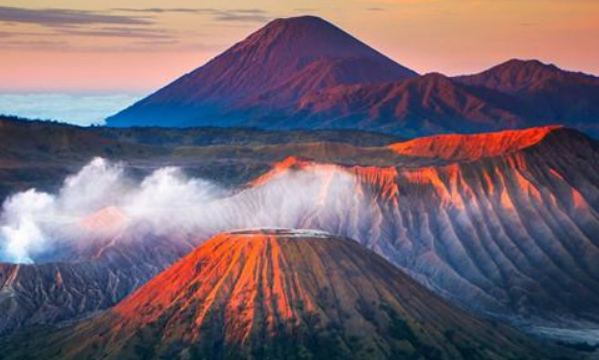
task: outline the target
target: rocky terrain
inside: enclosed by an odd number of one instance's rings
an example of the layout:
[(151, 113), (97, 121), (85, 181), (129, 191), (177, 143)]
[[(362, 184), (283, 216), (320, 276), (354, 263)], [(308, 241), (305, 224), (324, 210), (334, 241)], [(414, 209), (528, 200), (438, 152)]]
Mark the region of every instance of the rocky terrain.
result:
[(380, 257), (352, 240), (312, 231), (276, 230), (253, 230), (221, 234), (210, 240), (141, 288), (113, 309), (80, 324), (26, 340), (22, 347), (8, 347), (6, 359), (28, 358), (61, 359), (99, 358), (108, 359), (151, 359), (181, 357), (193, 359), (209, 358), (216, 359), (284, 358), (289, 359), (387, 359), (410, 358), (435, 359), (537, 359), (545, 354), (539, 347), (511, 329), (475, 318), (449, 305)]
[[(52, 294), (57, 285), (54, 265), (30, 265), (32, 274), (49, 274), (20, 279), (21, 283), (35, 286), (6, 286), (0, 293), (0, 304), (8, 304), (15, 319), (6, 322), (5, 331), (10, 332), (22, 324), (52, 322), (56, 319), (80, 316), (112, 304), (201, 242), (223, 231), (242, 228), (273, 227), (318, 229), (352, 238), (381, 255), (427, 287), (451, 302), (485, 317), (490, 317), (542, 335), (550, 335), (559, 329), (583, 336), (599, 324), (598, 270), (597, 266), (599, 223), (597, 214), (599, 203), (598, 145), (594, 140), (577, 131), (557, 126), (533, 129), (474, 135), (448, 135), (404, 141), (376, 147), (333, 144), (292, 148), (312, 157), (290, 157), (280, 162), (267, 155), (272, 151), (280, 156), (281, 147), (263, 149), (250, 155), (236, 155), (247, 160), (254, 156), (270, 164), (224, 198), (185, 212), (195, 215), (180, 226), (187, 231), (168, 238), (147, 236), (137, 237), (125, 230), (116, 242), (100, 242), (90, 248), (66, 251), (65, 259), (97, 262), (97, 253), (115, 263), (123, 277), (134, 274), (122, 291), (102, 285), (107, 294), (98, 293), (98, 299), (74, 298), (90, 306), (73, 302), (61, 317), (54, 315), (44, 318), (38, 310), (55, 301), (38, 294)], [(206, 147), (198, 146), (187, 156), (207, 156)], [(219, 160), (218, 153), (233, 157), (235, 152), (219, 151), (210, 155)], [(37, 300), (17, 303), (11, 300), (16, 296)], [(7, 265), (4, 273), (28, 274), (14, 271), (15, 265)], [(106, 267), (109, 275), (114, 268)]]

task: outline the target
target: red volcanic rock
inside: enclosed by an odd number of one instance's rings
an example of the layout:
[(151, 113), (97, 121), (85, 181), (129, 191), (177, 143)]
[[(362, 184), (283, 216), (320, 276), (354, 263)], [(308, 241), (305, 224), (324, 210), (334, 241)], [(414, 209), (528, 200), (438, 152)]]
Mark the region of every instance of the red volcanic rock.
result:
[(549, 127), (534, 128), (523, 130), (510, 130), (493, 133), (487, 133), (472, 135), (443, 135), (420, 138), (408, 141), (390, 145), (389, 148), (400, 155), (448, 160), (466, 160), (471, 161), (487, 157), (498, 156), (524, 149), (540, 142), (550, 133), (554, 130), (562, 128), (559, 126), (547, 126)]
[(38, 350), (35, 345), (8, 352), (14, 358), (39, 351), (49, 359), (68, 359), (91, 358), (116, 359), (178, 358), (182, 356), (201, 359), (350, 359), (453, 358), (533, 359), (543, 354), (530, 341), (508, 328), (490, 324), (449, 305), (380, 257), (352, 240), (309, 230), (249, 230), (222, 234), (215, 237), (149, 282), (110, 311), (80, 325), (37, 340), (44, 345)]
[[(557, 127), (545, 127), (523, 130), (465, 136), (454, 135), (419, 139), (398, 145), (397, 167), (350, 167), (290, 158), (274, 165), (273, 170), (261, 178), (261, 185), (292, 172), (322, 171), (355, 175), (353, 188), (339, 196), (332, 196), (336, 187), (325, 178), (318, 196), (328, 198), (328, 207), (321, 212), (314, 210), (301, 217), (301, 227), (317, 228), (341, 233), (356, 239), (460, 305), (484, 314), (498, 314), (520, 324), (524, 321), (559, 325), (562, 320), (599, 322), (598, 266), (596, 260), (599, 256), (599, 223), (597, 215), (599, 211), (599, 147), (596, 141), (572, 129)], [(423, 167), (413, 160), (423, 156), (430, 158)], [(264, 203), (252, 202), (252, 206), (259, 207)]]

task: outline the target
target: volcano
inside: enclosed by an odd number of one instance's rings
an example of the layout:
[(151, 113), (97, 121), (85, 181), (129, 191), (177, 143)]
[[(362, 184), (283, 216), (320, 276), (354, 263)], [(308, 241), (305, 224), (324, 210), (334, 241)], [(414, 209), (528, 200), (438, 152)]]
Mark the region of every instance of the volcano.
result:
[[(372, 146), (341, 146), (337, 144), (291, 144), (287, 147), (270, 146), (248, 147), (206, 147), (219, 162), (240, 157), (244, 166), (227, 170), (223, 176), (236, 176), (257, 162), (266, 165), (245, 180), (244, 184), (219, 201), (202, 204), (197, 216), (190, 216), (193, 224), (183, 221), (176, 234), (170, 231), (157, 236), (150, 231), (137, 233), (147, 225), (128, 220), (121, 209), (109, 207), (90, 214), (74, 225), (96, 240), (58, 249), (40, 259), (44, 262), (78, 263), (56, 266), (41, 264), (19, 265), (8, 264), (0, 269), (0, 336), (26, 327), (81, 317), (113, 305), (206, 240), (219, 233), (232, 229), (273, 227), (318, 229), (352, 238), (379, 254), (427, 287), (462, 308), (512, 324), (522, 329), (551, 328), (585, 329), (588, 324), (599, 324), (599, 242), (599, 143), (577, 131), (558, 126), (472, 135), (443, 135)], [(227, 138), (239, 139), (237, 133), (225, 132)], [(268, 134), (268, 138), (294, 136), (288, 135)], [(95, 271), (81, 271), (86, 266)]]
[[(102, 358), (107, 359), (207, 358), (214, 359), (389, 359), (412, 358), (447, 359), (531, 359), (540, 354), (534, 344), (509, 328), (490, 324), (449, 305), (380, 257), (352, 240), (310, 230), (266, 230), (232, 231), (218, 235), (145, 285), (109, 312), (67, 330), (70, 335), (63, 337), (62, 330), (50, 337), (37, 339), (47, 346), (41, 351), (46, 359)], [(8, 349), (9, 358), (22, 356), (23, 350), (36, 359), (35, 345), (15, 351)]]
[(251, 127), (266, 129), (358, 129), (415, 137), (447, 133), (474, 133), (560, 124), (582, 130), (592, 135), (598, 135), (599, 103), (599, 78), (589, 74), (564, 70), (554, 65), (534, 60), (513, 59), (477, 74), (449, 77), (436, 73), (421, 76), (388, 58), (323, 19), (311, 16), (275, 20), (203, 66), (180, 78), (130, 107), (107, 119), (109, 126), (163, 126), (190, 127), (194, 126)]
[(240, 120), (237, 115), (231, 116), (231, 109), (240, 108), (246, 109), (259, 107), (262, 111), (289, 105), (308, 93), (326, 87), (359, 83), (375, 83), (417, 76), (415, 72), (396, 63), (325, 20), (311, 16), (291, 18), (275, 20), (204, 65), (121, 112), (107, 119), (107, 123), (112, 126), (151, 125), (172, 126), (231, 125)]

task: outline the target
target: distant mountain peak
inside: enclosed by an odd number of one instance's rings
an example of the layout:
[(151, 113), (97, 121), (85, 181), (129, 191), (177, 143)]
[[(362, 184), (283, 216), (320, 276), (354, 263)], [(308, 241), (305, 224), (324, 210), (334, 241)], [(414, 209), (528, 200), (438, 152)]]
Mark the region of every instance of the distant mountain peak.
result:
[(548, 69), (557, 70), (561, 70), (556, 65), (549, 63), (545, 63), (537, 59), (525, 59), (513, 58), (495, 66), (494, 68), (510, 68), (514, 69), (519, 68), (536, 68), (550, 70)]
[(343, 31), (336, 26), (320, 17), (311, 15), (305, 15), (301, 16), (284, 18), (277, 18), (271, 21), (255, 34), (269, 30), (282, 32), (289, 31), (297, 32), (308, 31)]
[(553, 64), (548, 64), (536, 59), (525, 60), (521, 59), (511, 59), (478, 74), (469, 75), (457, 77), (455, 79), (465, 84), (484, 87), (497, 90), (508, 93), (516, 93), (525, 91), (551, 81), (562, 81), (567, 80), (580, 82), (597, 81), (595, 77), (590, 75), (578, 72), (572, 72), (564, 70)]
[(235, 46), (235, 50), (245, 50), (249, 47), (257, 46), (261, 50), (273, 47), (279, 51), (288, 51), (288, 55), (277, 52), (268, 55), (273, 56), (278, 55), (280, 60), (288, 57), (305, 58), (311, 59), (355, 57), (378, 57), (382, 55), (331, 23), (321, 18), (314, 16), (302, 16), (296, 17), (275, 19)]
[(314, 16), (298, 17), (274, 20), (201, 67), (184, 76), (121, 112), (107, 119), (109, 125), (123, 126), (142, 125), (182, 126), (215, 125), (215, 119), (219, 119), (219, 126), (228, 125), (224, 115), (236, 110), (260, 106), (266, 111), (282, 104), (293, 103), (305, 94), (327, 87), (351, 84), (393, 81), (417, 76), (417, 73), (400, 65), (329, 22)]
[(490, 74), (493, 73), (502, 76), (508, 80), (529, 80), (536, 80), (552, 76), (559, 76), (559, 73), (566, 72), (553, 64), (547, 64), (535, 59), (526, 60), (518, 59), (512, 59), (493, 67), (486, 72)]

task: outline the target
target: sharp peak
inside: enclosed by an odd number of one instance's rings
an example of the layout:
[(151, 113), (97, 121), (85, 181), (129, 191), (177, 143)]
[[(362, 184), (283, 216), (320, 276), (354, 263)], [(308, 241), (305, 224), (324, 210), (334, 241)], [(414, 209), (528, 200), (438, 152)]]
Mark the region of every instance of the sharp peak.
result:
[(307, 29), (312, 29), (312, 32), (320, 32), (328, 30), (337, 32), (339, 31), (346, 32), (334, 24), (320, 17), (309, 15), (283, 18), (278, 18), (274, 19), (257, 31), (257, 33), (268, 32), (300, 31)]
[(267, 32), (276, 33), (288, 33), (311, 34), (318, 37), (327, 36), (336, 36), (345, 35), (352, 38), (356, 38), (346, 30), (332, 22), (320, 17), (311, 15), (303, 15), (301, 16), (274, 19), (261, 28), (257, 33), (263, 33)]
[(274, 26), (282, 24), (324, 24), (334, 26), (332, 23), (320, 17), (312, 15), (303, 15), (299, 16), (282, 18), (278, 18), (274, 19), (265, 26)]
[(262, 47), (271, 45), (284, 48), (286, 52), (291, 51), (285, 46), (293, 46), (293, 52), (323, 55), (333, 58), (354, 57), (374, 57), (393, 62), (393, 61), (343, 29), (319, 17), (308, 15), (304, 16), (275, 19), (250, 35), (238, 45), (243, 46), (258, 44)]

